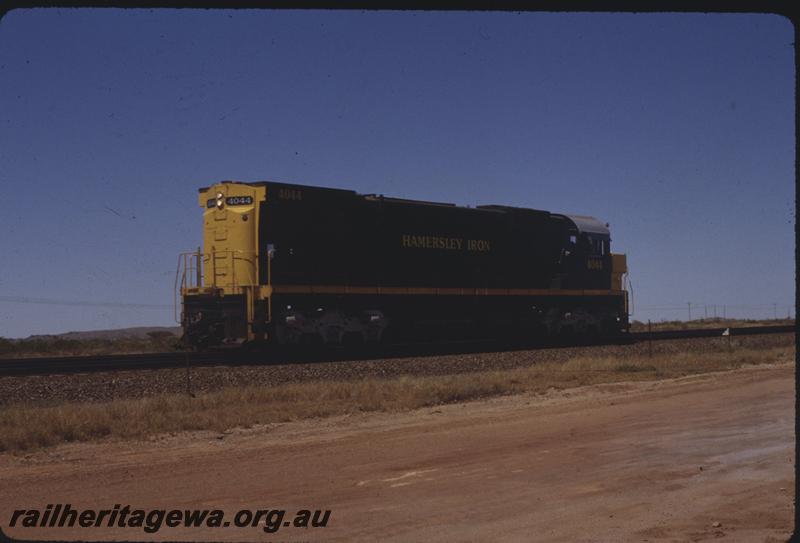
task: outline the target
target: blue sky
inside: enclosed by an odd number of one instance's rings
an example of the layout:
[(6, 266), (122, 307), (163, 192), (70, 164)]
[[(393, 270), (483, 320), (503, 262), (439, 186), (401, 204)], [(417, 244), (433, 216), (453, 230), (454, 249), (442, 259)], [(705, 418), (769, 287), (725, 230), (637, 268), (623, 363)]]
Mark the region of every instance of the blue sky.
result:
[(195, 189), (222, 179), (269, 179), (469, 205), (498, 203), (595, 216), (611, 224), (613, 251), (627, 253), (635, 295), (635, 320), (685, 318), (689, 301), (697, 318), (710, 303), (731, 316), (769, 317), (794, 312), (794, 30), (788, 19), (768, 14), (588, 14), (551, 13), (34, 9), (10, 11), (0, 22), (0, 186), (6, 203), (0, 216), (0, 337), (90, 329), (171, 324), (174, 272), (178, 252), (195, 248), (201, 241), (201, 213)]

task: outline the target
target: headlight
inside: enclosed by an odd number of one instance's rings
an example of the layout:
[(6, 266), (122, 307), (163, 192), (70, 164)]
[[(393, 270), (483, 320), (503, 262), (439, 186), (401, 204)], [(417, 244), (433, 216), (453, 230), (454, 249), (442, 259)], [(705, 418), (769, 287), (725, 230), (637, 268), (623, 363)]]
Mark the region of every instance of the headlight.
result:
[(220, 192), (219, 191), (216, 195), (216, 207), (221, 210), (224, 205), (224, 195)]

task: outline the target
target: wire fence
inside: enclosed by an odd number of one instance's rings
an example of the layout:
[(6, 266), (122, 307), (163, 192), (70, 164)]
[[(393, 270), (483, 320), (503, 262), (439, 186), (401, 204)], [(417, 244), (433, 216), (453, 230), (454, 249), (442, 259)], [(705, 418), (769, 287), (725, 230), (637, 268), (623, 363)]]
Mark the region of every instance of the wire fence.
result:
[(166, 310), (166, 309), (173, 310), (173, 304), (157, 304), (122, 302), (100, 301), (78, 300), (64, 300), (45, 298), (41, 298), (18, 296), (0, 296), (0, 303), (12, 303), (67, 306), (82, 307), (121, 308), (143, 309)]
[(781, 319), (794, 319), (796, 314), (796, 306), (792, 304), (781, 303), (741, 304), (726, 304), (691, 302), (687, 302), (681, 305), (635, 305), (632, 309), (631, 318), (635, 320), (677, 320), (686, 321), (716, 319), (745, 319), (758, 320)]

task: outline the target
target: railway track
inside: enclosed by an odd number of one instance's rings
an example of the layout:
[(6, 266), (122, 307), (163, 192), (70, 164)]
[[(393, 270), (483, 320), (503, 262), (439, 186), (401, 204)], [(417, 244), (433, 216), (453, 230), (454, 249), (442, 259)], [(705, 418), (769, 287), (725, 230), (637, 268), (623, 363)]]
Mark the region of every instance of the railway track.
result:
[[(506, 351), (536, 348), (562, 347), (575, 344), (551, 343), (546, 345), (516, 344), (501, 343), (496, 341), (465, 341), (444, 343), (419, 343), (354, 349), (338, 348), (310, 351), (269, 350), (258, 352), (250, 352), (239, 350), (224, 350), (209, 352), (182, 352), (27, 358), (0, 359), (0, 376), (19, 376), (171, 368), (191, 366), (263, 364), (286, 364), (302, 362), (325, 362), (413, 356), (430, 356), (476, 352)], [(610, 343), (614, 343), (711, 337), (721, 336), (726, 328), (710, 328), (645, 332), (633, 332), (622, 338), (614, 338)], [(788, 333), (796, 331), (795, 325), (747, 327), (729, 328), (732, 337), (762, 334)], [(606, 343), (582, 343), (579, 345), (598, 345)]]

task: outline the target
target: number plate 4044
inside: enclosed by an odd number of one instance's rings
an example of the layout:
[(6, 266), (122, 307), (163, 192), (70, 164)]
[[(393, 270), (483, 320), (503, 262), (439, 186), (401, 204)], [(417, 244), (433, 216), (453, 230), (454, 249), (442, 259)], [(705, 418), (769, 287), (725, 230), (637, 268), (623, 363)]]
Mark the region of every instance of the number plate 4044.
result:
[(253, 203), (253, 196), (230, 196), (226, 198), (226, 205), (249, 205)]

